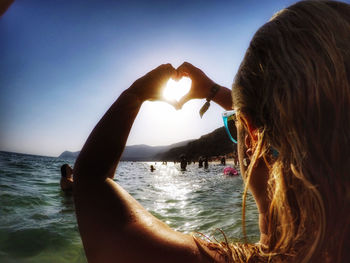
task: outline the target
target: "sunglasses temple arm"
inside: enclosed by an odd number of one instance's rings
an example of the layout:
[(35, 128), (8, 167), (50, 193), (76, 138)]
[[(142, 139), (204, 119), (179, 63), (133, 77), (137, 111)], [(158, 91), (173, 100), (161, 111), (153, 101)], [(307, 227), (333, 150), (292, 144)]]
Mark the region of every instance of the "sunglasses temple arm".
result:
[(227, 117), (223, 117), (224, 124), (226, 131), (229, 136), (229, 138), (230, 138), (232, 142), (237, 143), (236, 140), (234, 140), (228, 128)]

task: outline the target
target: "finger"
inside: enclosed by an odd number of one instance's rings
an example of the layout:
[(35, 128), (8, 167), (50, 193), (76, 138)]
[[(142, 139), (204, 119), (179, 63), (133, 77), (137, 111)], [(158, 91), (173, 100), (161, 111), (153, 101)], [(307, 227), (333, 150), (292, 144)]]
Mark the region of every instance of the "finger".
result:
[(173, 72), (172, 72), (170, 77), (175, 80), (179, 80), (178, 73), (176, 69), (175, 68)]
[(187, 103), (190, 99), (191, 101), (191, 95), (192, 94), (188, 93), (185, 95), (179, 100), (178, 105), (179, 109), (181, 109), (185, 103)]
[(177, 110), (178, 110), (182, 107), (179, 106), (179, 102), (173, 99), (163, 99), (161, 100), (171, 105)]
[(176, 70), (178, 74), (179, 77), (188, 76), (190, 75), (191, 71), (191, 67), (192, 67), (194, 66), (187, 62), (184, 62), (183, 64), (179, 66)]
[(183, 63), (183, 64), (179, 66), (176, 70), (179, 72), (190, 74), (192, 74), (198, 71), (200, 69), (196, 67), (190, 63), (186, 62)]
[(190, 77), (190, 73), (189, 75), (184, 69), (177, 70), (179, 69), (175, 70), (177, 71), (177, 75), (175, 80), (179, 80), (183, 77)]
[(178, 81), (182, 78), (182, 77), (176, 69), (175, 72), (172, 77), (173, 80)]
[(192, 67), (193, 69), (194, 66), (188, 62), (184, 61), (186, 62), (184, 62), (176, 69), (186, 69), (187, 67), (187, 69)]
[(169, 63), (167, 64), (163, 64), (159, 66), (156, 70), (154, 77), (154, 78), (159, 80), (159, 86), (164, 86), (168, 79), (172, 78), (177, 75), (176, 69)]
[(202, 75), (206, 75), (200, 69), (187, 62), (184, 62), (183, 64), (176, 69), (180, 78), (183, 77), (190, 77), (191, 79), (195, 79), (199, 76)]
[(177, 77), (177, 72), (175, 68), (169, 63), (168, 64), (164, 64), (163, 67), (163, 72), (162, 72), (165, 76), (169, 78), (173, 78), (173, 79)]
[(176, 72), (175, 68), (169, 63), (161, 65), (163, 70), (165, 71), (163, 72), (167, 72), (173, 74), (171, 73)]
[(169, 76), (173, 75), (176, 71), (176, 69), (169, 63), (165, 64), (162, 64), (150, 72), (151, 73), (165, 75), (169, 75)]

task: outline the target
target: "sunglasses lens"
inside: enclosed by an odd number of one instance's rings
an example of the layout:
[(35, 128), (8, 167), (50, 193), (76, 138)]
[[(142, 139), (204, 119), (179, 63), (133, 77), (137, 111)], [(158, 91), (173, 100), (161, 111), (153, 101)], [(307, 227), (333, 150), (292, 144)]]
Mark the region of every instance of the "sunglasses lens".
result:
[(229, 116), (227, 120), (227, 124), (228, 128), (227, 126), (229, 132), (233, 139), (237, 141), (237, 131), (234, 119), (234, 116)]

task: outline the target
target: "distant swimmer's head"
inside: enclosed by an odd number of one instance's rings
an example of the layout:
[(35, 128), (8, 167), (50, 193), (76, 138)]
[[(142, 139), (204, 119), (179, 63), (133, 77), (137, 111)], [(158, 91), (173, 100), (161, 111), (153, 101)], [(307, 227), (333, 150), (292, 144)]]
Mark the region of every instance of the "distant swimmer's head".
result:
[(61, 166), (61, 176), (65, 178), (70, 177), (71, 177), (73, 173), (73, 169), (67, 164), (65, 164)]
[[(277, 252), (296, 251), (301, 260), (295, 259), (294, 262), (317, 262), (313, 255), (340, 255), (347, 252), (341, 251), (342, 244), (332, 246), (336, 241), (343, 240), (346, 235), (336, 222), (346, 213), (340, 214), (343, 208), (342, 204), (349, 188), (348, 179), (350, 162), (350, 4), (333, 1), (301, 1), (280, 11), (258, 30), (252, 39), (235, 78), (232, 90), (233, 107), (237, 112), (238, 154), (247, 182), (258, 175), (253, 168), (263, 163), (267, 167), (269, 179), (269, 196), (272, 200), (269, 210), (273, 219), (270, 223), (267, 244), (270, 249)], [(251, 163), (243, 166), (243, 160), (249, 157)], [(304, 244), (298, 248), (296, 244)]]

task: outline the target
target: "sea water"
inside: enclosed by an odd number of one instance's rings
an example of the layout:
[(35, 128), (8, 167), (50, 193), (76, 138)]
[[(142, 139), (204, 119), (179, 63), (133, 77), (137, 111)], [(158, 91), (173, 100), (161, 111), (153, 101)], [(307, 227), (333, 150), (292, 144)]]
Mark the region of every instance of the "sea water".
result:
[[(79, 233), (74, 210), (73, 197), (64, 193), (60, 189), (60, 166), (65, 163), (74, 166), (74, 159), (63, 160), (58, 158), (37, 156), (0, 152), (0, 262), (6, 263), (37, 262), (87, 262)], [(208, 169), (198, 168), (198, 163), (188, 165), (186, 171), (181, 171), (179, 165), (169, 162), (165, 165), (160, 162), (120, 162), (116, 172), (115, 181), (123, 187), (150, 212), (176, 230), (186, 233), (199, 232), (207, 236), (215, 237), (219, 241), (223, 240), (223, 235), (216, 229), (222, 229), (229, 241), (237, 241), (242, 240), (242, 203), (243, 183), (241, 177), (230, 177), (223, 175), (224, 166), (210, 163)], [(250, 242), (255, 242), (259, 239), (258, 220), (258, 214), (252, 197), (248, 196), (246, 208), (246, 216), (247, 236)], [(154, 165), (156, 170), (151, 173), (149, 165)]]

